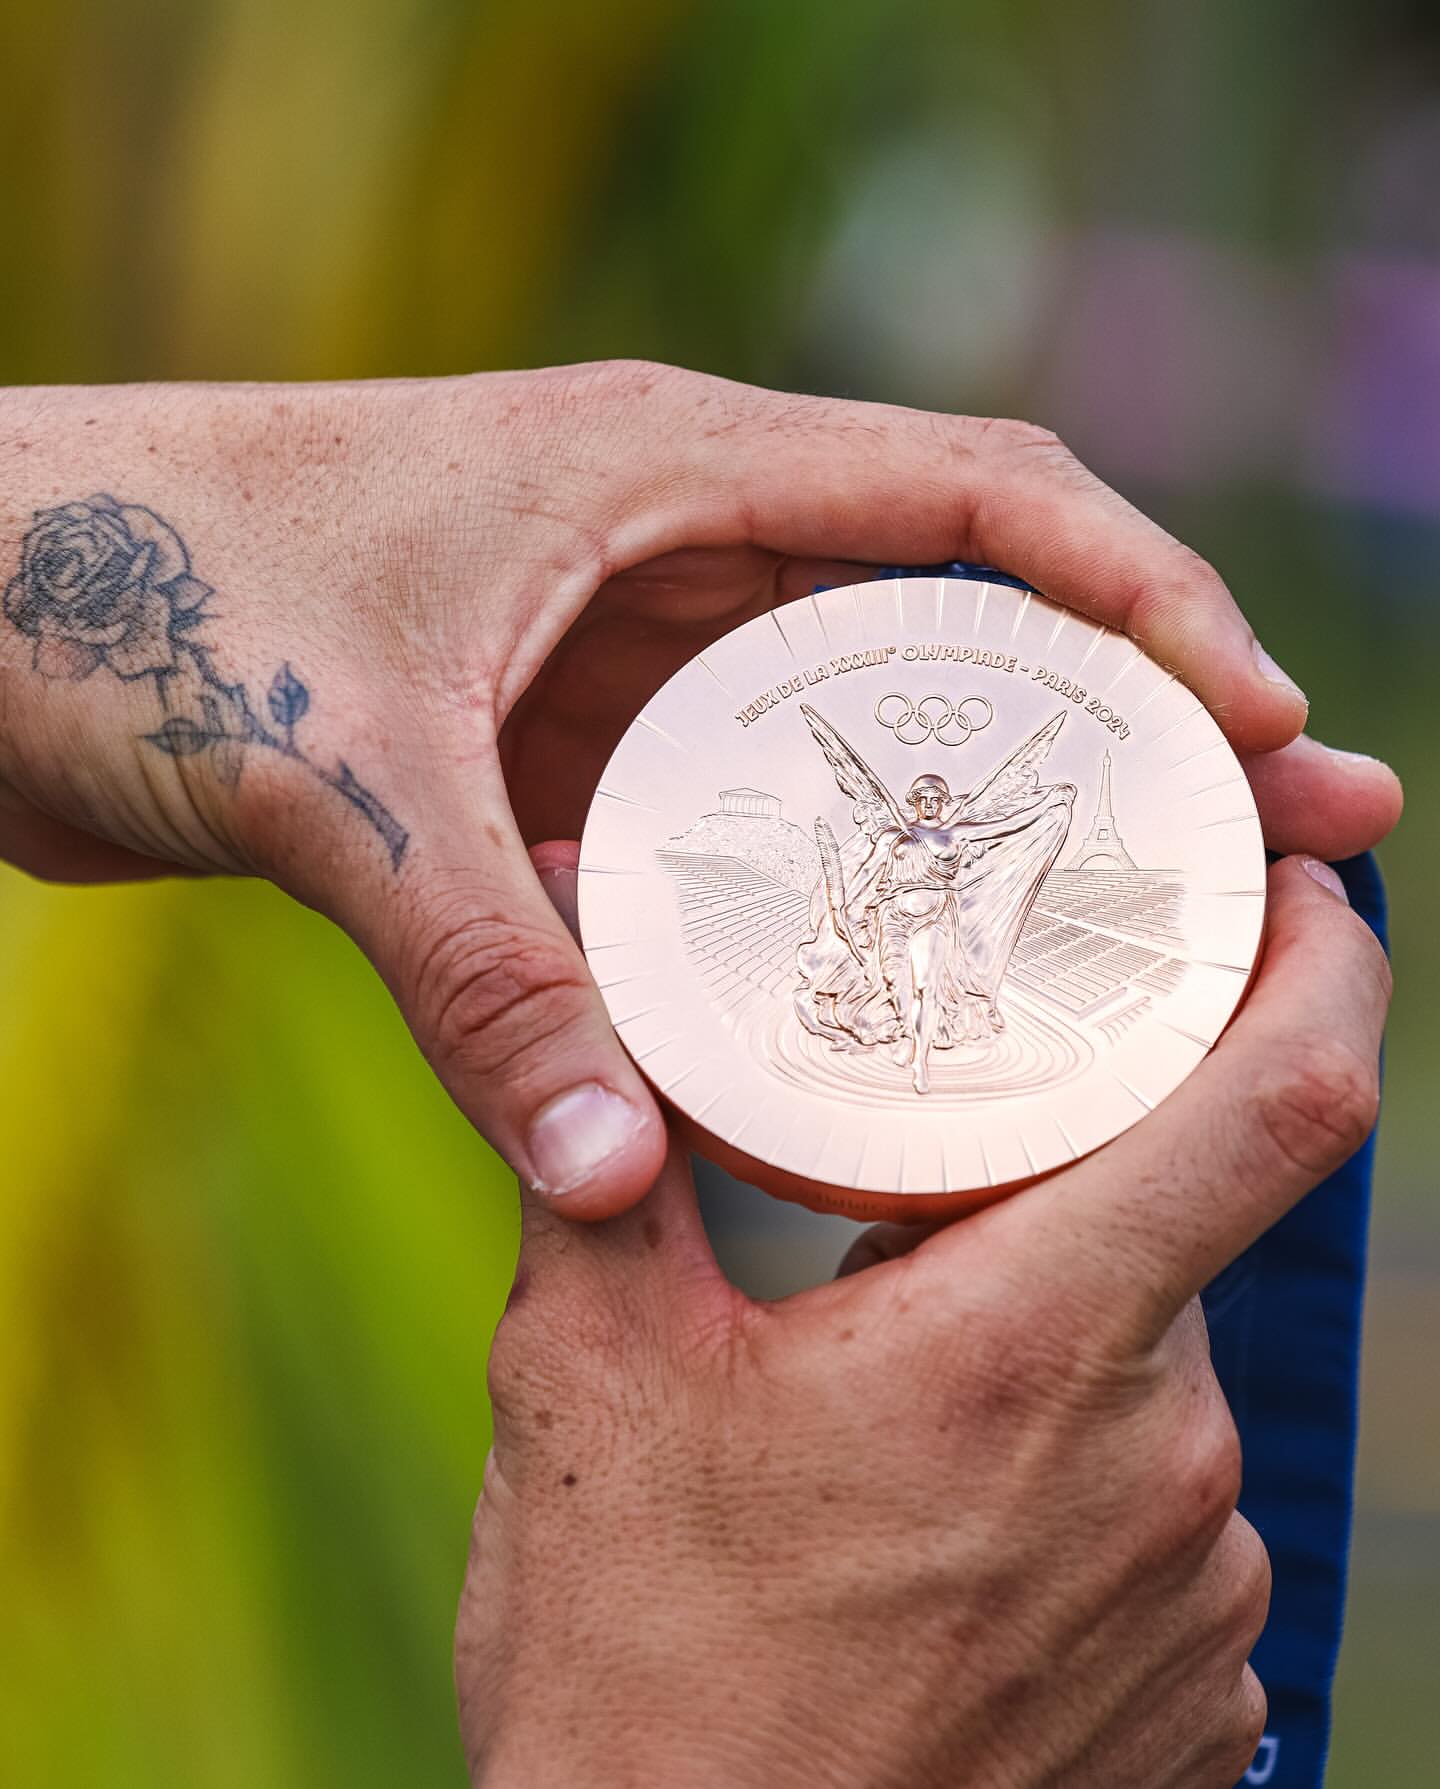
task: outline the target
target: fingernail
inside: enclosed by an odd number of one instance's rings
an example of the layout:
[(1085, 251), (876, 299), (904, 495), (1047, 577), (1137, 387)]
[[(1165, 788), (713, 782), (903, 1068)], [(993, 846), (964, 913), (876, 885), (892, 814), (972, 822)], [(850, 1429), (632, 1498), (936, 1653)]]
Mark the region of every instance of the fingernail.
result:
[(1313, 857), (1302, 857), (1300, 861), (1305, 873), (1330, 893), (1348, 905), (1348, 897), (1342, 879), (1331, 866)]
[(642, 1115), (625, 1099), (598, 1083), (587, 1083), (554, 1097), (542, 1107), (532, 1123), (529, 1138), (531, 1182), (536, 1191), (556, 1198), (575, 1190), (628, 1145), (642, 1126)]
[(1268, 681), (1290, 692), (1308, 707), (1308, 699), (1300, 688), (1256, 638), (1252, 644), (1254, 660), (1262, 676)]

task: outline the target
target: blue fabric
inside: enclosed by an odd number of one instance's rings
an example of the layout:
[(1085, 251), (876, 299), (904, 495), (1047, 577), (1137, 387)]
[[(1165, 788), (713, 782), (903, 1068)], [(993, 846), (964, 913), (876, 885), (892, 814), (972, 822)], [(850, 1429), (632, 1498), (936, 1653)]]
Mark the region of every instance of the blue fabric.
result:
[[(1241, 1509), (1266, 1541), (1275, 1575), (1271, 1615), (1252, 1660), (1271, 1704), (1266, 1738), (1243, 1783), (1279, 1789), (1320, 1789), (1329, 1742), (1331, 1690), (1342, 1630), (1352, 1516), (1362, 1310), (1374, 1137), (1360, 1151), (1281, 1221), (1207, 1289), (1205, 1303), (1216, 1369), (1240, 1429), (1245, 1465)], [(1355, 909), (1387, 943), (1384, 888), (1373, 857), (1363, 856), (1337, 865)]]
[(876, 567), (870, 575), (876, 579), (899, 577), (951, 577), (987, 582), (1024, 590), (1035, 590), (1034, 586), (1022, 579), (989, 566), (959, 560), (925, 567)]
[[(1365, 1146), (1219, 1277), (1203, 1296), (1215, 1366), (1240, 1431), (1245, 1460), (1241, 1508), (1269, 1549), (1275, 1580), (1270, 1617), (1252, 1660), (1270, 1700), (1267, 1734), (1242, 1784), (1277, 1789), (1321, 1789), (1329, 1740), (1331, 1690), (1342, 1630), (1352, 1516), (1362, 1310), (1374, 1137)], [(1374, 858), (1368, 855), (1337, 864), (1353, 906), (1388, 947), (1384, 889)], [(951, 575), (1032, 589), (1025, 581), (983, 566), (958, 561), (930, 567), (876, 569), (875, 577)]]

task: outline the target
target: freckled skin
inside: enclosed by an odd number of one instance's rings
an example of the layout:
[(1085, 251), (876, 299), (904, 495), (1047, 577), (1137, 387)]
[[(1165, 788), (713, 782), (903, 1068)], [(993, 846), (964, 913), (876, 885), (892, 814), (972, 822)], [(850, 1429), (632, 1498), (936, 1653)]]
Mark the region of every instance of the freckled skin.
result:
[[(1296, 743), (1304, 701), (1259, 672), (1250, 631), (1215, 573), (1081, 469), (1052, 436), (1027, 425), (772, 393), (672, 368), (623, 362), (462, 378), (304, 386), (151, 386), (0, 392), (0, 584), (13, 580), (36, 509), (104, 493), (164, 520), (186, 544), (212, 620), (171, 640), (189, 691), (160, 662), (140, 663), (161, 635), (156, 608), (122, 640), (94, 616), (80, 639), (56, 609), (0, 624), (0, 674), (9, 684), (0, 778), (12, 795), (0, 820), (0, 857), (47, 877), (85, 881), (175, 872), (262, 874), (348, 930), (395, 993), (413, 1034), (460, 1107), (527, 1181), (542, 1185), (534, 1130), (552, 1101), (580, 1086), (604, 1087), (636, 1115), (622, 1148), (588, 1158), (565, 1198), (573, 1216), (593, 1220), (629, 1208), (651, 1184), (665, 1148), (662, 1118), (529, 863), (526, 846), (578, 834), (604, 760), (643, 703), (683, 662), (742, 620), (875, 565), (1000, 558), (1041, 590), (1135, 636), (1221, 713), (1228, 737), (1254, 759), (1261, 811), (1286, 848), (1347, 855), (1375, 841), (1399, 810), (1392, 776)], [(311, 698), (304, 717), (276, 719), (268, 700), (285, 665)]]
[[(551, 1102), (585, 1088), (617, 1099), (636, 1122), (553, 1203), (530, 1195), (525, 1265), (495, 1349), (496, 1430), (456, 1657), (468, 1751), (487, 1785), (791, 1784), (1053, 1782), (1143, 1782), (1151, 1789), (1235, 1782), (1255, 1699), (1235, 1670), (1257, 1599), (1255, 1559), (1219, 1558), (1207, 1595), (1185, 1571), (1207, 1555), (1196, 1508), (1225, 1536), (1226, 1450), (1194, 1422), (1204, 1356), (1184, 1327), (1152, 1337), (1117, 1387), (1095, 1344), (1135, 1290), (1195, 1279), (1166, 1246), (1194, 1247), (1223, 1195), (1267, 1223), (1298, 1193), (1248, 1122), (1268, 1108), (1293, 1126), (1359, 1109), (1335, 1063), (1308, 1084), (1285, 1079), (1287, 1038), (1356, 1034), (1346, 940), (1332, 937), (1302, 978), (1310, 995), (1246, 1057), (1234, 1126), (1199, 1123), (1179, 1095), (1136, 1131), (1157, 1139), (1142, 1200), (1118, 1144), (1082, 1235), (1045, 1188), (870, 1274), (877, 1290), (812, 1299), (801, 1322), (741, 1308), (717, 1284), (683, 1198), (652, 1246), (630, 1214), (661, 1172), (666, 1132), (528, 858), (527, 843), (577, 833), (604, 759), (647, 697), (693, 653), (749, 616), (875, 565), (999, 559), (1051, 596), (1134, 636), (1213, 708), (1250, 764), (1272, 841), (1345, 856), (1378, 839), (1399, 813), (1395, 780), (1299, 740), (1304, 701), (1257, 670), (1250, 630), (1218, 577), (1030, 425), (763, 392), (673, 368), (617, 363), (468, 378), (286, 387), (163, 386), (0, 392), (0, 583), (29, 580), (22, 548), (38, 509), (107, 495), (130, 514), (128, 576), (146, 603), (85, 614), (64, 552), (0, 625), (0, 858), (49, 879), (103, 882), (176, 872), (261, 874), (343, 926), (375, 964), (457, 1104), (532, 1185), (537, 1127)], [(964, 1611), (997, 1573), (1030, 1592), (1025, 1617), (966, 1651)], [(1160, 1607), (1122, 1549), (1144, 1519), (1180, 1585)], [(1195, 1135), (1252, 1146), (1198, 1186)], [(156, 569), (176, 553), (159, 522), (180, 539), (214, 603)], [(1111, 1611), (1112, 1656), (1086, 1678), (1095, 1611)], [(964, 1395), (994, 1373), (1016, 1381), (1014, 1408)], [(159, 658), (165, 643), (193, 674), (183, 708)], [(1214, 1060), (1254, 1032), (1263, 978)], [(1188, 1384), (1184, 1447), (1166, 1424), (1177, 1374)], [(215, 616), (190, 647), (167, 633), (182, 612)], [(1105, 1260), (1133, 1263), (1140, 1236), (1152, 1271), (1105, 1280)], [(1008, 1254), (995, 1242), (1028, 1211), (1044, 1217)], [(1009, 1703), (1023, 1756), (986, 1710)], [(841, 1303), (857, 1341), (834, 1348)], [(1113, 1249), (1094, 1252), (1108, 1201)]]
[[(1375, 1068), (1385, 1007), (1379, 948), (1363, 923), (1292, 860), (1270, 874), (1271, 941), (1250, 998), (1196, 1077), (1116, 1144), (974, 1219), (944, 1227), (885, 1226), (864, 1237), (844, 1278), (788, 1300), (756, 1305), (734, 1291), (713, 1261), (678, 1147), (641, 1209), (579, 1232), (530, 1202), (524, 1229), (531, 1294), (500, 1326), (492, 1362), (496, 1436), (457, 1625), (456, 1679), (471, 1780), (490, 1789), (686, 1784), (686, 1789), (956, 1789), (1234, 1789), (1256, 1752), (1267, 1710), (1247, 1659), (1266, 1614), (1270, 1573), (1262, 1544), (1237, 1512), (1239, 1442), (1214, 1375), (1195, 1291), (1358, 1143), (1374, 1117)], [(1344, 1039), (1328, 1070), (1292, 1055), (1294, 1037)], [(1311, 1114), (1276, 1147), (1277, 1116)]]

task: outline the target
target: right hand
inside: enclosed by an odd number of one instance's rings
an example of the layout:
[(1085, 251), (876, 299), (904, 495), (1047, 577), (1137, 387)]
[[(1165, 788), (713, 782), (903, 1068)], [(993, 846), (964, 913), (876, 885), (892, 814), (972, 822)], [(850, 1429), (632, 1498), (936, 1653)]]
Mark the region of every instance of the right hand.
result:
[(1231, 1789), (1254, 1758), (1266, 1700), (1246, 1660), (1266, 1617), (1269, 1575), (1263, 1544), (1236, 1511), (1241, 1465), (1236, 1432), (1209, 1363), (1197, 1291), (1361, 1143), (1376, 1115), (1378, 1049), (1390, 985), (1383, 953), (1361, 920), (1293, 859), (1273, 870), (1266, 956), (1248, 1001), (1210, 1057), (1154, 1114), (1099, 1153), (895, 1257), (773, 1306), (750, 1303), (716, 1268), (678, 1155), (639, 1210), (590, 1229), (568, 1226), (528, 1199), (521, 1267), (491, 1362), (496, 1441), (476, 1521), (456, 1643), (462, 1725), (473, 1778), (491, 1789), (671, 1784), (684, 1789), (1041, 1789)]

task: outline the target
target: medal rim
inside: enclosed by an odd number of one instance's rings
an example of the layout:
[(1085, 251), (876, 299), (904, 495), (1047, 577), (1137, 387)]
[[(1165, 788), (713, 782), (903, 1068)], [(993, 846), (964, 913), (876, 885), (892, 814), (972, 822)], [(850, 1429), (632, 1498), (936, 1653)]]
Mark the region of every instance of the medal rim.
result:
[[(1083, 1159), (1122, 1135), (1187, 1080), (1244, 1003), (1262, 949), (1265, 913), (1263, 840), (1248, 778), (1216, 722), (1187, 688), (1146, 655), (1128, 636), (1012, 583), (928, 576), (874, 580), (838, 587), (766, 611), (722, 635), (675, 672), (648, 701), (611, 755), (588, 813), (580, 850), (579, 907), (582, 944), (617, 1032), (645, 1079), (674, 1111), (697, 1151), (775, 1195), (846, 1215), (921, 1219), (981, 1207)], [(1256, 895), (1255, 914), (1237, 961), (1211, 963), (1195, 955), (1194, 940), (1186, 938), (1191, 965), (1225, 970), (1237, 976), (1234, 996), (1208, 1002), (1217, 1010), (1211, 1037), (1183, 1032), (1197, 1052), (1154, 1098), (1125, 1081), (1132, 1109), (1116, 1105), (1098, 1128), (1103, 1133), (1075, 1140), (1063, 1125), (1039, 1158), (1019, 1130), (1025, 1160), (1020, 1173), (996, 1172), (985, 1139), (1015, 1129), (993, 1115), (1009, 1095), (985, 1101), (976, 1117), (955, 1122), (977, 1137), (984, 1174), (905, 1184), (905, 1149), (901, 1143), (899, 1176), (865, 1175), (864, 1148), (854, 1170), (817, 1172), (828, 1141), (802, 1155), (790, 1146), (794, 1122), (785, 1126), (781, 1148), (755, 1153), (745, 1147), (743, 1115), (716, 1123), (716, 1105), (724, 1106), (725, 1051), (682, 1068), (654, 1061), (684, 1034), (683, 996), (673, 1000), (683, 1030), (659, 1045), (640, 1026), (656, 1009), (627, 1018), (623, 988), (637, 980), (640, 972), (608, 985), (603, 954), (625, 945), (643, 955), (646, 941), (607, 936), (625, 897), (614, 886), (628, 876), (664, 877), (660, 865), (615, 862), (624, 829), (611, 824), (612, 803), (646, 806), (621, 788), (635, 760), (668, 748), (690, 752), (669, 713), (677, 687), (707, 677), (734, 694), (715, 666), (734, 657), (737, 644), (757, 670), (785, 674), (796, 660), (788, 619), (813, 618), (826, 642), (848, 607), (863, 622), (865, 605), (883, 604), (890, 585), (900, 634), (918, 631), (905, 615), (905, 602), (924, 604), (928, 584), (935, 611), (931, 632), (957, 644), (993, 648), (997, 611), (1014, 615), (1006, 638), (1014, 640), (1027, 616), (1054, 614), (1054, 638), (1067, 624), (1092, 636), (1080, 663), (1089, 663), (1105, 639), (1128, 642), (1134, 656), (1121, 675), (1142, 659), (1156, 681), (1142, 708), (1171, 684), (1190, 706), (1165, 732), (1139, 743), (1148, 749), (1185, 724), (1197, 724), (1214, 736), (1194, 757), (1221, 748), (1236, 775), (1217, 786), (1242, 788), (1244, 813), (1199, 824), (1237, 829), (1220, 849), (1242, 879), (1248, 871), (1254, 885), (1199, 893)], [(860, 1131), (906, 1125), (910, 1116), (902, 1106), (848, 1108)], [(696, 971), (683, 957), (679, 964), (653, 962), (650, 975), (679, 971), (699, 996), (700, 1011), (715, 1016)], [(843, 1112), (843, 1101), (797, 1087), (794, 1102), (802, 1108), (813, 1098)], [(968, 602), (975, 609), (972, 627), (957, 625), (950, 602)], [(1043, 1110), (1048, 1097), (1044, 1085), (1019, 1097)], [(1138, 1019), (1138, 1036), (1164, 1023), (1157, 1013)], [(1107, 1065), (1103, 1057), (1082, 1070), (1078, 1078), (1086, 1083)], [(732, 1076), (741, 1064), (741, 1045), (731, 1037)], [(1060, 849), (1072, 850), (1074, 821)], [(670, 721), (667, 729), (656, 723), (657, 710)]]

